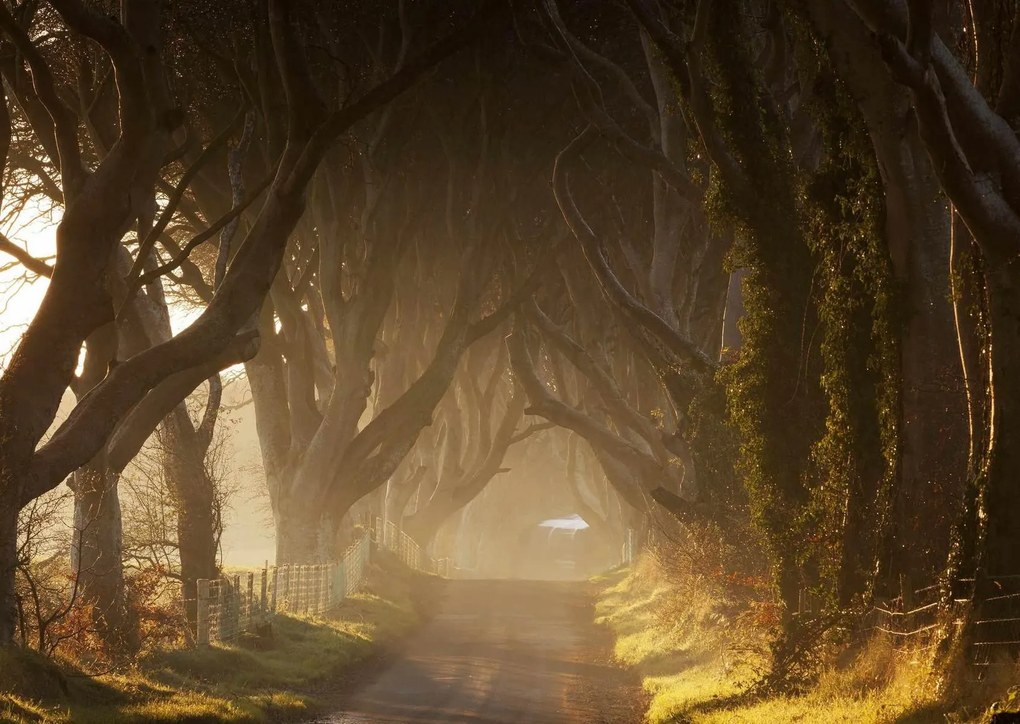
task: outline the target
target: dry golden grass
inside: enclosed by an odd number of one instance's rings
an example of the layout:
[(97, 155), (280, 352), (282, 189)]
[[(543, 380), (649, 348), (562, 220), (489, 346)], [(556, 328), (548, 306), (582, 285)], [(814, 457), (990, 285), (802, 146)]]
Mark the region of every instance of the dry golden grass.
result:
[(717, 616), (711, 597), (665, 573), (652, 557), (645, 554), (631, 569), (621, 570), (600, 579), (602, 590), (595, 609), (598, 619), (616, 633), (616, 659), (639, 670), (651, 699), (646, 718), (649, 724), (680, 722), (687, 724), (771, 724), (798, 723), (907, 724), (987, 721), (990, 716), (989, 703), (1005, 696), (999, 707), (1011, 710), (1020, 707), (1020, 690), (1009, 700), (1007, 691), (1020, 680), (1018, 668), (1000, 669), (995, 679), (939, 697), (935, 665), (925, 658), (898, 651), (884, 638), (875, 638), (853, 654), (847, 652), (824, 668), (814, 685), (799, 695), (752, 698), (745, 693), (760, 667), (767, 634)]

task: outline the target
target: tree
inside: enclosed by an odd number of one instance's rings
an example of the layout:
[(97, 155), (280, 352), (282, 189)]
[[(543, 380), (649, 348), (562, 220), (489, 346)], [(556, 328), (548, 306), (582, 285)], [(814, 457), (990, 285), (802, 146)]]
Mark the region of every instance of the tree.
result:
[(889, 580), (898, 583), (901, 577), (928, 582), (944, 565), (949, 546), (948, 533), (965, 470), (966, 440), (965, 395), (958, 356), (945, 353), (958, 343), (950, 290), (950, 215), (941, 198), (939, 180), (908, 113), (910, 96), (890, 78), (884, 66), (878, 41), (844, 3), (827, 6), (807, 5), (808, 19), (834, 70), (861, 114), (858, 122), (868, 133), (884, 192), (884, 234), (894, 280), (905, 308), (897, 317), (900, 377), (899, 408), (899, 460), (888, 557), (883, 563)]
[[(972, 460), (959, 533), (949, 576), (972, 572), (977, 611), (993, 586), (991, 578), (1008, 573), (1016, 563), (1015, 548), (1020, 537), (1015, 482), (1018, 466), (1018, 428), (1012, 424), (1020, 398), (1016, 365), (1020, 348), (1020, 301), (1016, 272), (1012, 264), (1020, 239), (1020, 210), (1015, 193), (1017, 160), (1020, 149), (1012, 123), (1017, 95), (1016, 68), (1020, 58), (1014, 45), (1008, 45), (1000, 58), (984, 56), (976, 84), (940, 36), (933, 7), (911, 2), (907, 8), (887, 2), (856, 2), (851, 5), (863, 21), (877, 34), (883, 57), (893, 77), (908, 89), (921, 137), (942, 187), (980, 249), (981, 305), (987, 320), (979, 360), (987, 368), (977, 373), (972, 394)], [(987, 411), (975, 414), (975, 405)]]
[[(8, 10), (0, 10), (0, 27), (32, 73), (32, 101), (40, 111), (39, 135), (48, 143), (59, 166), (65, 210), (58, 228), (56, 264), (44, 299), (0, 381), (0, 646), (12, 642), (15, 617), (13, 584), (17, 512), (24, 504), (59, 484), (68, 474), (93, 458), (128, 413), (155, 424), (201, 381), (220, 368), (252, 355), (258, 333), (245, 330), (271, 287), (291, 233), (304, 211), (305, 190), (326, 150), (349, 127), (412, 85), (423, 73), (476, 36), (476, 27), (468, 26), (432, 46), (375, 87), (340, 107), (330, 110), (318, 97), (301, 53), (288, 3), (270, 2), (267, 16), (272, 55), (287, 104), (287, 138), (259, 214), (234, 255), (230, 267), (208, 308), (185, 331), (114, 365), (43, 445), (39, 444), (55, 417), (62, 394), (71, 385), (81, 345), (98, 330), (115, 322), (118, 301), (105, 283), (126, 231), (140, 219), (141, 238), (151, 226), (157, 173), (184, 120), (170, 101), (159, 33), (162, 18), (158, 2), (139, 0), (125, 3), (122, 18), (101, 15), (74, 0), (60, 0), (52, 4), (70, 29), (100, 46), (114, 67), (120, 124), (119, 133), (106, 156), (92, 168), (81, 152), (76, 119), (61, 99), (52, 70), (24, 28)], [(178, 259), (141, 273), (147, 260), (144, 254), (127, 286), (130, 295), (181, 264)], [(144, 438), (141, 424), (130, 427)]]

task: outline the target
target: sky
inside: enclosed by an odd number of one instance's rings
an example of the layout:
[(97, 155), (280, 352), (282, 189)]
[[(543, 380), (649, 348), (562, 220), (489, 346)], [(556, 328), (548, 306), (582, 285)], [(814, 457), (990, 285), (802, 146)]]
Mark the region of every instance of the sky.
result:
[[(29, 274), (27, 281), (22, 268), (14, 263), (12, 258), (0, 252), (0, 364), (6, 364), (6, 359), (39, 306), (46, 288), (47, 280)], [(42, 215), (25, 213), (9, 222), (3, 230), (10, 240), (25, 248), (34, 256), (44, 258), (51, 256), (55, 249), (55, 232), (57, 219), (48, 214)]]

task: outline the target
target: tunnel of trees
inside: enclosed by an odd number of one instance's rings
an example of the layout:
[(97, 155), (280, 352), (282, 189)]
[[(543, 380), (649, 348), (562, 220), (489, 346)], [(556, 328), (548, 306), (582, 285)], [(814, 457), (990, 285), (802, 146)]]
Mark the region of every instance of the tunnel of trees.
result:
[[(422, 546), (472, 567), (513, 575), (512, 549), (543, 519), (577, 512), (604, 566), (615, 565), (628, 530), (642, 546), (663, 542), (711, 561), (710, 585), (738, 606), (775, 610), (767, 687), (785, 687), (810, 676), (806, 651), (823, 639), (853, 645), (869, 605), (937, 585), (945, 616), (964, 621), (940, 637), (946, 653), (971, 638), (986, 603), (1020, 568), (1020, 7), (1010, 0), (975, 3), (884, 0), (576, 0), (322, 3), (311, 0), (27, 0), (0, 3), (0, 190), (9, 236), (0, 234), (0, 262), (9, 306), (20, 285), (44, 279), (45, 295), (4, 359), (0, 379), (0, 643), (52, 651), (51, 620), (80, 608), (93, 644), (115, 658), (139, 650), (139, 579), (168, 581), (192, 623), (196, 580), (217, 576), (228, 492), (216, 470), (239, 396), (257, 425), (258, 475), (274, 522), (277, 563), (316, 563), (343, 549), (366, 516), (395, 521)], [(39, 596), (42, 563), (72, 571), (74, 584)], [(56, 229), (52, 249), (30, 244), (19, 231), (45, 216)], [(1020, 639), (1005, 621), (1002, 640)]]

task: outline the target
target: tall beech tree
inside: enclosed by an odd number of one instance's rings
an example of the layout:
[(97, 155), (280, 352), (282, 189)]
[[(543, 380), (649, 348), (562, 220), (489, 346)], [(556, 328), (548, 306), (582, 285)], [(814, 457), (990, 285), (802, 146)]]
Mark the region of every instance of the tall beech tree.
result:
[(44, 443), (64, 392), (72, 385), (81, 346), (94, 332), (114, 324), (125, 300), (180, 264), (177, 259), (144, 272), (146, 257), (136, 259), (136, 275), (128, 279), (126, 297), (107, 283), (127, 231), (136, 226), (142, 238), (151, 227), (159, 168), (179, 142), (175, 138), (186, 120), (170, 96), (161, 38), (162, 6), (155, 0), (126, 1), (117, 16), (103, 15), (74, 0), (61, 0), (50, 4), (70, 30), (96, 44), (109, 59), (116, 81), (119, 132), (106, 155), (96, 163), (82, 154), (78, 120), (65, 104), (49, 62), (24, 26), (9, 10), (0, 9), (0, 28), (32, 78), (31, 105), (38, 121), (37, 131), (58, 166), (65, 209), (57, 230), (57, 252), (52, 276), (40, 309), (27, 329), (0, 381), (0, 646), (13, 641), (15, 621), (14, 576), (18, 511), (29, 501), (59, 484), (69, 473), (91, 460), (129, 413), (136, 421), (125, 429), (140, 433), (142, 419), (151, 421), (150, 430), (194, 387), (218, 369), (251, 356), (256, 349), (257, 331), (245, 328), (259, 309), (275, 278), (290, 234), (304, 210), (306, 188), (327, 149), (346, 129), (408, 88), (427, 70), (477, 36), (478, 25), (465, 26), (409, 60), (394, 74), (340, 107), (326, 107), (311, 80), (296, 33), (290, 3), (269, 2), (266, 20), (272, 42), (270, 59), (283, 87), (287, 110), (286, 141), (258, 216), (240, 244), (211, 303), (194, 323), (171, 339), (117, 361)]
[[(725, 190), (726, 200), (741, 237), (738, 253), (749, 272), (743, 281), (746, 312), (741, 350), (733, 375), (730, 405), (737, 410), (745, 477), (753, 513), (766, 532), (770, 551), (778, 566), (777, 584), (788, 618), (794, 611), (803, 585), (796, 540), (800, 533), (782, 521), (790, 511), (803, 508), (809, 499), (805, 476), (812, 441), (819, 436), (823, 416), (818, 385), (818, 358), (805, 335), (818, 322), (812, 299), (812, 262), (795, 197), (795, 167), (783, 121), (785, 108), (776, 102), (764, 80), (752, 68), (747, 11), (737, 3), (714, 3), (699, 14), (688, 45), (672, 32), (667, 16), (657, 17), (646, 4), (635, 0), (630, 7), (671, 68), (683, 95), (701, 142)], [(705, 67), (710, 56), (719, 70), (714, 80), (722, 85), (716, 101), (709, 92)], [(741, 41), (727, 44), (719, 34), (725, 26), (737, 32)], [(736, 104), (755, 98), (747, 114), (734, 115)]]
[[(124, 586), (121, 563), (121, 521), (118, 488), (120, 473), (137, 450), (138, 436), (120, 435), (89, 463), (75, 472), (69, 482), (75, 493), (75, 517), (71, 559), (77, 582), (78, 600), (93, 607), (98, 631), (114, 645), (118, 637), (129, 636), (132, 627), (124, 620)], [(160, 279), (156, 279), (126, 301), (116, 333), (104, 326), (86, 340), (82, 371), (73, 387), (76, 395), (83, 396), (100, 381), (115, 361), (172, 337), (168, 310)], [(79, 82), (74, 89), (64, 89), (66, 96), (76, 92), (79, 101), (67, 107), (89, 131), (82, 140), (85, 156), (103, 159), (118, 132), (116, 97), (105, 91), (114, 78), (101, 72), (107, 58), (102, 52), (88, 47), (83, 37), (73, 36), (77, 49), (73, 68), (59, 68), (62, 74), (77, 74)], [(207, 144), (191, 143), (196, 148), (192, 158), (167, 161), (157, 179), (158, 186), (168, 186), (167, 178), (177, 175), (177, 200), (168, 204), (146, 233), (153, 239), (180, 222), (173, 218), (180, 195), (188, 190), (188, 179), (222, 147), (236, 124), (231, 123)], [(15, 163), (48, 182), (46, 150), (37, 143), (34, 148), (20, 147)], [(10, 64), (5, 71), (22, 107), (28, 107), (32, 90), (29, 81)], [(110, 271), (116, 280), (111, 287), (124, 297), (132, 260), (124, 251)], [(185, 452), (183, 448), (200, 440), (177, 436), (182, 458), (196, 458), (201, 467), (205, 449)], [(48, 202), (62, 207), (63, 198), (49, 194)], [(205, 567), (201, 574), (206, 577), (215, 574), (215, 567)], [(198, 129), (190, 128), (188, 138), (198, 137)], [(191, 234), (205, 230), (190, 223)], [(163, 236), (163, 245), (172, 246), (169, 237)], [(47, 266), (41, 272), (47, 277), (51, 272)], [(180, 479), (180, 467), (172, 478)], [(44, 16), (38, 22), (53, 22)], [(44, 180), (41, 195), (48, 186)], [(224, 232), (233, 231), (230, 223)], [(185, 509), (184, 516), (194, 516)]]
[[(991, 577), (1009, 574), (1016, 565), (1015, 549), (1020, 536), (1015, 486), (1020, 450), (1020, 430), (1014, 424), (1020, 391), (1016, 367), (1020, 341), (1020, 294), (1015, 263), (1020, 237), (1020, 209), (1016, 195), (1016, 161), (1020, 148), (1015, 129), (1019, 53), (1015, 43), (998, 45), (1005, 48), (999, 59), (984, 51), (980, 71), (972, 75), (944, 41), (942, 33), (953, 28), (940, 28), (932, 7), (919, 3), (853, 2), (854, 11), (875, 32), (891, 77), (908, 89), (920, 135), (942, 187), (979, 248), (980, 302), (988, 319), (982, 343), (980, 361), (987, 369), (976, 373), (971, 405), (984, 408), (972, 421), (972, 461), (951, 575), (972, 574), (977, 611), (995, 588)], [(982, 24), (982, 39), (987, 39), (987, 26)]]
[[(940, 194), (939, 181), (908, 111), (910, 99), (884, 69), (879, 42), (844, 3), (834, 3), (826, 7), (809, 4), (805, 7), (814, 35), (824, 47), (833, 71), (858, 109), (873, 149), (884, 195), (884, 237), (895, 284), (901, 291), (903, 310), (898, 316), (900, 442), (898, 470), (888, 558), (883, 564), (890, 580), (913, 579), (930, 580), (943, 566), (949, 546), (948, 533), (965, 470), (967, 423), (960, 359), (944, 352), (958, 344), (950, 291), (950, 213)], [(931, 532), (931, 520), (941, 520), (937, 535)], [(941, 440), (935, 448), (931, 440)]]

